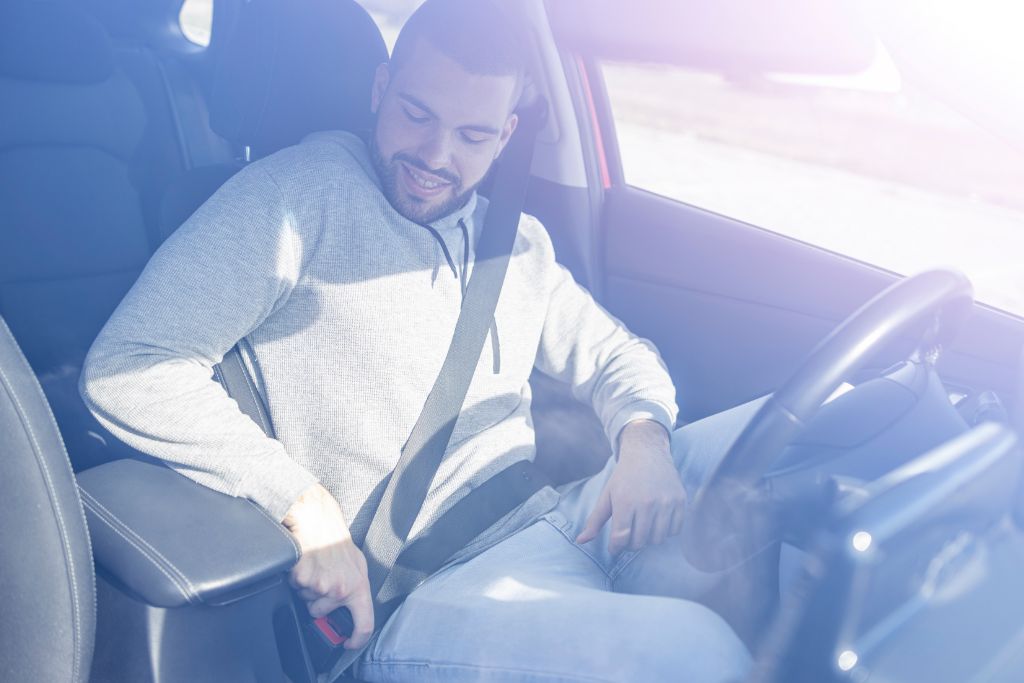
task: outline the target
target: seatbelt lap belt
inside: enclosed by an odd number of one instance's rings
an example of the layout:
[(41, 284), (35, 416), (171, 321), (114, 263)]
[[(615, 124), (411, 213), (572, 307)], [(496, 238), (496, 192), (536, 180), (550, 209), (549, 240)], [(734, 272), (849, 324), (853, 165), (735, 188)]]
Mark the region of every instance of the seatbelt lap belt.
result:
[[(519, 124), (500, 160), (477, 248), (475, 263), (446, 358), (371, 520), (362, 548), (367, 560), (377, 628), (381, 628), (408, 593), (470, 541), (547, 484), (546, 479), (530, 461), (512, 465), (474, 489), (420, 535), (414, 543), (406, 547), (409, 534), (449, 444), (491, 324), (512, 253), (529, 177), (537, 134), (545, 121), (546, 103), (540, 100), (532, 109), (519, 111)], [(214, 371), (241, 409), (273, 436), (268, 413), (256, 391), (237, 346)], [(325, 680), (335, 681), (360, 654), (360, 650), (337, 650)]]

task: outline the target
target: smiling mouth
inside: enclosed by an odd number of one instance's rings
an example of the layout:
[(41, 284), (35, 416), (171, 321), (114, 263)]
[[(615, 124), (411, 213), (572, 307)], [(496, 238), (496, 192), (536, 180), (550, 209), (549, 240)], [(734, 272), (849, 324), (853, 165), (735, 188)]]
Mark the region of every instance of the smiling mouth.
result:
[(419, 170), (405, 162), (401, 162), (405, 184), (412, 194), (425, 199), (434, 197), (440, 194), (452, 184), (433, 175)]

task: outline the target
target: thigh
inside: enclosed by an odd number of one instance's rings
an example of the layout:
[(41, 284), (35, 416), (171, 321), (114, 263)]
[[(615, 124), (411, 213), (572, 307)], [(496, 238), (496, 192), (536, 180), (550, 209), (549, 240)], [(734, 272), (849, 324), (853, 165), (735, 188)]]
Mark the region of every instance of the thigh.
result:
[(741, 675), (749, 665), (749, 655), (736, 637), (716, 614), (694, 603), (665, 598), (611, 593), (606, 571), (564, 535), (565, 529), (544, 519), (466, 563), (449, 568), (416, 590), (382, 630), (379, 639), (358, 665), (358, 676), (372, 682), (400, 681), (460, 683), (464, 681), (522, 682), (595, 681), (725, 681)]
[[(717, 576), (701, 573), (686, 562), (677, 538), (637, 552), (625, 551), (614, 556), (607, 551), (610, 525), (606, 525), (594, 540), (581, 546), (611, 576), (616, 591), (691, 598), (701, 595), (717, 580)], [(735, 439), (767, 398), (762, 397), (678, 429), (672, 434), (672, 454), (690, 501), (695, 497)], [(553, 514), (565, 522), (568, 534), (572, 539), (583, 529), (616, 463), (610, 460), (603, 470), (589, 479), (571, 484), (561, 490), (560, 502)]]
[[(657, 546), (652, 546), (630, 554), (624, 553), (618, 560), (612, 573), (614, 590), (625, 592), (669, 596), (696, 600), (719, 582), (721, 575), (700, 572), (686, 560), (678, 537), (674, 537)], [(767, 399), (762, 397), (690, 424), (675, 431), (672, 440), (673, 456), (691, 504), (700, 489), (706, 482), (739, 434)]]
[(769, 396), (763, 396), (677, 429), (672, 435), (672, 446), (673, 456), (691, 501), (696, 493), (705, 483), (740, 433), (767, 400)]

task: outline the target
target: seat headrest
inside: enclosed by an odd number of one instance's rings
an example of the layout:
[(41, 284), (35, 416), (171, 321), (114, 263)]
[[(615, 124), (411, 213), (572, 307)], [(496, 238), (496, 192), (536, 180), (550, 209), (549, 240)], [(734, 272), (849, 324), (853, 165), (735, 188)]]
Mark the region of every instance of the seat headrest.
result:
[(368, 13), (353, 0), (253, 0), (243, 5), (232, 33), (225, 43), (216, 47), (218, 61), (211, 103), (211, 126), (218, 134), (239, 145), (250, 146), (255, 156), (263, 156), (298, 142), (311, 131), (339, 129), (361, 132), (371, 127), (370, 92), (376, 67), (389, 58), (382, 35)]
[(99, 22), (70, 3), (10, 1), (0, 3), (0, 76), (19, 80), (74, 84), (95, 83), (106, 81), (115, 69), (111, 44), (105, 30)]

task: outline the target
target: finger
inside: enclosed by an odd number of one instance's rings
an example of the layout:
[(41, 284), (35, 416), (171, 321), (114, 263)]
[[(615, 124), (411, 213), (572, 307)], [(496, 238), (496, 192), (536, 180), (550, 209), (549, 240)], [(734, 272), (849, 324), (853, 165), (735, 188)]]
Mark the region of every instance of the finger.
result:
[(599, 498), (597, 503), (588, 518), (581, 533), (577, 537), (576, 542), (580, 544), (586, 543), (596, 538), (601, 529), (612, 515), (612, 508), (610, 495), (605, 489)]
[(302, 589), (305, 585), (304, 576), (300, 580), (299, 574), (301, 570), (298, 564), (289, 572), (288, 578), (289, 584), (296, 589)]
[(633, 527), (633, 517), (632, 513), (621, 513), (612, 517), (611, 531), (609, 535), (608, 550), (612, 555), (616, 555), (629, 546), (632, 535)]
[(681, 533), (685, 517), (685, 509), (683, 505), (678, 505), (673, 511), (671, 517), (671, 522), (669, 526), (669, 536), (675, 536)]
[(632, 527), (632, 531), (629, 541), (629, 548), (634, 551), (639, 550), (649, 544), (652, 530), (655, 520), (656, 508), (652, 507), (646, 507), (637, 511), (633, 518)]
[(313, 618), (319, 618), (325, 616), (344, 604), (344, 603), (336, 598), (329, 596), (322, 596), (308, 603), (308, 611)]
[(324, 596), (319, 593), (311, 589), (305, 588), (299, 588), (296, 592), (300, 599), (307, 603), (311, 603)]
[(650, 542), (654, 546), (662, 543), (668, 535), (673, 509), (670, 507), (656, 511), (651, 531)]
[(345, 603), (352, 615), (354, 627), (351, 637), (343, 644), (346, 649), (357, 649), (362, 647), (368, 642), (374, 631), (374, 612), (368, 584), (366, 589), (353, 594)]

